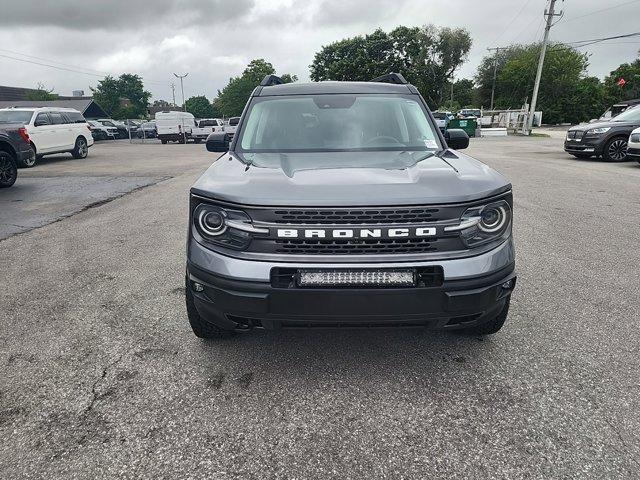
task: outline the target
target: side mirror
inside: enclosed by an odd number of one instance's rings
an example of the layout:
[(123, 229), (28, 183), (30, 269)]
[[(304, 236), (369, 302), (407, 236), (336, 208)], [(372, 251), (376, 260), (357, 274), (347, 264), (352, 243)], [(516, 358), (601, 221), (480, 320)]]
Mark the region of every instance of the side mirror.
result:
[(445, 139), (449, 148), (456, 150), (464, 149), (468, 147), (469, 143), (469, 137), (465, 131), (461, 129), (457, 129), (449, 129), (445, 131)]
[(207, 151), (212, 152), (225, 152), (229, 150), (229, 145), (230, 143), (228, 134), (221, 132), (214, 132), (209, 134), (206, 141), (206, 147)]

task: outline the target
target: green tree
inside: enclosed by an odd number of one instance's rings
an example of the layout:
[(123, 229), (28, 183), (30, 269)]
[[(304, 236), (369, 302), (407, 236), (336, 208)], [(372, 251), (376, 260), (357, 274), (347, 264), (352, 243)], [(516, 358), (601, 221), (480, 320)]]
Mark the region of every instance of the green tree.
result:
[(48, 101), (55, 100), (58, 98), (58, 94), (53, 93), (53, 89), (47, 89), (43, 84), (39, 82), (36, 89), (31, 91), (28, 91), (25, 96), (27, 100), (36, 101)]
[(214, 107), (210, 101), (204, 96), (193, 96), (186, 100), (185, 105), (186, 111), (192, 114), (197, 118), (212, 118), (217, 116), (216, 111)]
[[(562, 44), (553, 44), (548, 47), (542, 74), (537, 106), (543, 113), (543, 122), (548, 123), (575, 123), (587, 120), (602, 113), (602, 90), (598, 80), (587, 76), (588, 56), (570, 47)], [(523, 104), (531, 99), (541, 44), (515, 45), (499, 52), (498, 56), (490, 55), (484, 58), (479, 67), (475, 79), (478, 86), (478, 95), (481, 105), (489, 107), (494, 64), (497, 61), (497, 74), (495, 94), (495, 108), (502, 109), (520, 108)]]
[(112, 117), (117, 119), (128, 118), (136, 118), (143, 117), (147, 112), (147, 107), (151, 94), (144, 90), (142, 78), (134, 74), (122, 74), (118, 79), (108, 76), (101, 80), (95, 88), (91, 88), (94, 100)]
[[(259, 85), (265, 76), (271, 74), (275, 74), (275, 70), (272, 64), (262, 59), (254, 59), (249, 64), (244, 71), (241, 76), (230, 78), (229, 83), (223, 89), (218, 91), (218, 96), (213, 104), (219, 113), (227, 117), (239, 116), (242, 112), (254, 88)], [(284, 74), (280, 76), (285, 83), (297, 81), (297, 76), (289, 74)]]
[[(448, 83), (447, 90), (449, 94), (446, 99), (439, 108), (451, 111), (455, 111), (461, 108), (469, 108), (477, 106), (477, 91), (473, 80), (469, 79), (461, 79), (453, 82), (453, 89), (450, 82)], [(453, 93), (453, 103), (451, 100), (451, 93)]]
[(454, 73), (466, 60), (472, 42), (469, 32), (465, 29), (439, 28), (429, 25), (422, 27), (408, 27), (400, 26), (388, 33), (378, 29), (367, 35), (348, 38), (323, 47), (315, 56), (310, 69), (311, 79), (315, 81), (332, 80), (368, 81), (375, 77), (391, 72), (402, 73), (409, 82), (415, 85), (427, 101), (430, 107), (434, 108), (441, 104), (448, 96), (447, 86)]
[[(618, 68), (614, 70), (605, 78), (604, 82), (607, 102), (610, 105), (625, 100), (640, 98), (640, 57), (633, 62), (621, 64)], [(618, 85), (619, 79), (625, 79), (625, 85)]]

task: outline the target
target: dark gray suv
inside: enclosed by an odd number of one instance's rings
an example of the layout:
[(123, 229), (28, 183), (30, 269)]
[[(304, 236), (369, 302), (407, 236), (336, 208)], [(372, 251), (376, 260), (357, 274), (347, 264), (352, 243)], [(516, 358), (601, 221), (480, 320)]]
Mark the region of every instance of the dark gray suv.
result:
[(484, 164), (456, 151), (470, 142), (463, 130), (449, 129), (443, 136), (418, 91), (398, 74), (389, 74), (369, 82), (332, 82), (283, 84), (277, 76), (267, 76), (249, 99), (233, 139), (225, 132), (211, 134), (207, 140), (208, 151), (224, 152), (191, 188), (187, 253), (186, 300), (189, 321), (197, 337), (212, 337), (259, 328), (415, 326), (468, 330), (478, 334), (496, 333), (505, 322), (515, 281), (511, 186), (504, 177)]

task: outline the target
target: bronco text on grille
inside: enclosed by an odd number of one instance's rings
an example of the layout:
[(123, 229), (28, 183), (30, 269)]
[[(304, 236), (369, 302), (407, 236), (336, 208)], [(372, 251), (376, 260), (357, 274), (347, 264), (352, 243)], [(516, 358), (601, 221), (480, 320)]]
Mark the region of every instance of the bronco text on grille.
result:
[(276, 76), (267, 76), (251, 97), (233, 135), (223, 131), (210, 134), (206, 149), (223, 153), (191, 188), (187, 250), (186, 303), (189, 321), (196, 336), (211, 337), (259, 328), (371, 327), (397, 325), (470, 330), (477, 334), (495, 333), (504, 325), (516, 279), (512, 230), (513, 200), (510, 184), (499, 173), (458, 151), (470, 143), (465, 131), (453, 129), (441, 133), (419, 92), (398, 74), (390, 74), (370, 82), (331, 82), (283, 84)]

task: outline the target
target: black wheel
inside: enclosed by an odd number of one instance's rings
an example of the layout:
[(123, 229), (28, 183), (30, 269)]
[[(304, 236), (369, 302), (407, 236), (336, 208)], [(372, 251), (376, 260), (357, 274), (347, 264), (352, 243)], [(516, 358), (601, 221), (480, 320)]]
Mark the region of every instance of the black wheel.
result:
[(12, 186), (15, 182), (17, 178), (17, 166), (15, 161), (13, 157), (10, 153), (4, 151), (0, 151), (0, 188), (7, 188)]
[(505, 322), (507, 318), (509, 309), (510, 301), (510, 296), (506, 298), (506, 302), (503, 308), (497, 316), (491, 320), (478, 326), (472, 327), (466, 330), (469, 333), (479, 335), (484, 335), (495, 334), (501, 329)]
[(167, 144), (167, 140), (165, 139), (161, 139), (161, 143), (163, 144)]
[(194, 141), (194, 143), (198, 144), (201, 143), (201, 139), (199, 138), (195, 138)]
[(73, 158), (78, 159), (82, 159), (87, 157), (88, 153), (88, 145), (86, 140), (82, 137), (78, 137), (75, 143), (75, 147), (72, 153)]
[(220, 338), (232, 336), (236, 333), (230, 330), (225, 330), (207, 321), (201, 317), (196, 308), (188, 279), (185, 280), (185, 292), (187, 316), (191, 327), (195, 335), (200, 338)]
[(592, 155), (588, 154), (575, 154), (574, 152), (573, 156), (579, 159), (588, 159), (592, 157)]
[(17, 164), (18, 168), (31, 168), (35, 166), (37, 161), (38, 160), (42, 158), (42, 157), (36, 154), (35, 153), (35, 148), (33, 144), (31, 144), (31, 147), (34, 152), (34, 154), (25, 159), (22, 160)]
[(614, 137), (607, 142), (604, 148), (603, 153), (603, 160), (610, 162), (616, 162), (625, 161), (627, 158), (627, 139), (624, 137)]

